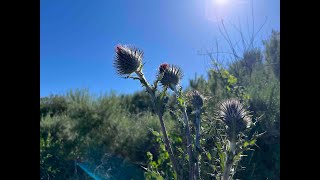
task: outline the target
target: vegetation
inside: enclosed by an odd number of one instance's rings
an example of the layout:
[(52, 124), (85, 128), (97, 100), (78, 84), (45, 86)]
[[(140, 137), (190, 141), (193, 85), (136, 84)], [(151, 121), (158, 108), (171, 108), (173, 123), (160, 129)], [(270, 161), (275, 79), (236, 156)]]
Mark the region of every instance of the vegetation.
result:
[[(135, 48), (123, 46), (116, 47), (116, 57), (115, 66), (119, 75), (140, 81), (147, 92), (143, 91), (128, 95), (117, 95), (113, 93), (94, 98), (87, 90), (74, 90), (62, 95), (54, 95), (40, 99), (40, 173), (41, 179), (86, 179), (88, 175), (76, 165), (82, 162), (89, 162), (98, 168), (105, 162), (106, 156), (115, 157), (122, 162), (128, 162), (134, 165), (130, 178), (137, 179), (143, 178), (141, 174), (144, 170), (144, 178), (149, 179), (210, 179), (246, 179), (280, 179), (280, 32), (273, 31), (269, 39), (263, 42), (265, 48), (247, 48), (242, 54), (234, 58), (229, 65), (224, 65), (208, 53), (213, 63), (206, 77), (202, 76), (191, 79), (188, 87), (183, 89), (178, 86), (179, 81), (182, 77), (182, 70), (176, 66), (164, 64), (160, 66), (156, 82), (148, 83), (141, 72), (143, 52)], [(234, 112), (239, 112), (239, 118), (244, 121), (233, 121), (232, 117), (228, 115), (230, 109)], [(136, 59), (126, 64), (118, 58)], [(119, 57), (119, 53), (128, 55)]]

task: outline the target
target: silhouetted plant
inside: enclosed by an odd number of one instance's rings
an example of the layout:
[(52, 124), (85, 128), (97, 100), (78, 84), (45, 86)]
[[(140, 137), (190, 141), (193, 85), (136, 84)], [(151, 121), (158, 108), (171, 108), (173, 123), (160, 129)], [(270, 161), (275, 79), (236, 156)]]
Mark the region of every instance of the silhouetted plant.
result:
[(196, 133), (195, 144), (195, 170), (194, 168), (195, 174), (195, 179), (200, 179), (200, 162), (199, 158), (201, 150), (200, 144), (200, 140), (201, 122), (201, 117), (200, 119), (201, 111), (202, 106), (203, 108), (205, 98), (204, 97), (199, 91), (195, 90), (192, 90), (188, 92), (187, 95), (189, 99), (190, 104), (192, 105), (195, 110), (195, 129)]
[[(162, 149), (160, 153), (160, 157), (166, 157), (166, 152), (170, 159), (174, 171), (173, 176), (175, 179), (200, 179), (200, 165), (201, 155), (206, 152), (201, 146), (200, 140), (201, 132), (201, 112), (205, 99), (203, 95), (196, 90), (192, 90), (187, 93), (187, 100), (179, 84), (183, 76), (183, 72), (178, 66), (165, 63), (160, 65), (156, 77), (156, 79), (152, 86), (148, 83), (143, 74), (142, 55), (142, 51), (132, 47), (124, 45), (118, 45), (116, 48), (116, 54), (114, 63), (118, 74), (137, 80), (146, 88), (146, 92), (150, 95), (153, 107), (159, 117), (166, 150)], [(220, 103), (216, 113), (218, 121), (220, 119), (226, 125), (225, 132), (227, 139), (217, 138), (214, 143), (218, 150), (217, 154), (220, 159), (220, 170), (214, 176), (216, 179), (227, 180), (235, 174), (234, 167), (241, 158), (242, 152), (255, 143), (255, 139), (261, 135), (257, 135), (250, 139), (244, 139), (246, 130), (250, 128), (252, 124), (251, 116), (246, 108), (239, 100), (231, 98)], [(174, 92), (177, 109), (171, 112), (181, 120), (184, 131), (180, 134), (185, 137), (186, 142), (188, 170), (188, 178), (185, 175), (183, 168), (186, 161), (176, 158), (163, 121), (163, 115), (166, 109), (168, 100), (167, 90), (169, 89)], [(168, 174), (164, 174), (158, 171), (159, 166), (169, 168), (161, 165), (166, 159), (154, 161), (152, 153), (148, 152), (148, 168), (144, 168), (147, 172), (146, 177), (151, 179), (156, 178), (156, 179), (169, 178)], [(226, 87), (227, 93), (232, 93), (236, 95), (239, 93), (236, 85), (237, 79), (226, 70), (222, 70), (218, 69), (218, 73), (222, 81)], [(195, 140), (192, 134), (192, 124), (190, 124), (187, 110), (188, 104), (193, 107), (195, 115), (194, 125), (195, 133)], [(162, 90), (158, 90), (158, 83), (162, 84)], [(184, 148), (176, 147), (182, 154)], [(222, 136), (217, 130), (214, 135)], [(156, 131), (151, 130), (154, 135), (158, 136)], [(157, 143), (162, 144), (158, 137), (157, 138)], [(137, 76), (131, 76), (133, 72)]]
[[(160, 93), (156, 94), (157, 84), (162, 78), (160, 75), (152, 87), (149, 84), (144, 76), (142, 69), (143, 69), (142, 60), (143, 55), (142, 51), (137, 49), (138, 48), (131, 47), (124, 45), (118, 45), (116, 48), (116, 54), (114, 62), (116, 70), (119, 75), (128, 75), (127, 78), (132, 78), (136, 80), (139, 80), (151, 97), (153, 107), (157, 112), (160, 122), (162, 132), (166, 146), (167, 151), (169, 152), (169, 156), (173, 165), (173, 168), (175, 172), (176, 178), (180, 179), (179, 175), (178, 166), (171, 147), (170, 141), (168, 137), (165, 125), (163, 119), (163, 105), (166, 100), (166, 88)], [(138, 76), (131, 76), (132, 73), (134, 73)], [(170, 74), (168, 81), (172, 78)], [(170, 83), (177, 83), (176, 81)], [(161, 69), (163, 67), (160, 67), (160, 71)], [(161, 73), (165, 73), (165, 71)]]

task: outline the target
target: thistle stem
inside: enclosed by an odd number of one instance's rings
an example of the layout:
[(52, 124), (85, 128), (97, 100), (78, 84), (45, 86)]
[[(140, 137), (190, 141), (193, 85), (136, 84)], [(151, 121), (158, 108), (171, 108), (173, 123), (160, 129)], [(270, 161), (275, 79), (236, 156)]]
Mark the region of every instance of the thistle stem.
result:
[(227, 158), (226, 156), (226, 161), (223, 173), (221, 179), (222, 180), (229, 180), (230, 173), (233, 162), (233, 157), (235, 156), (231, 153), (229, 153), (227, 152), (226, 154)]
[(177, 162), (174, 156), (170, 143), (164, 121), (163, 120), (163, 116), (159, 109), (157, 109), (155, 91), (152, 89), (141, 71), (137, 71), (135, 72), (140, 79), (140, 82), (145, 86), (147, 91), (151, 97), (152, 99), (152, 103), (154, 108), (157, 112), (157, 114), (159, 118), (160, 123), (163, 136), (164, 136), (164, 140), (166, 149), (169, 154), (170, 159), (173, 165), (173, 170), (175, 171), (177, 179), (179, 180), (181, 179), (178, 173), (179, 172), (178, 169)]
[[(189, 159), (189, 180), (193, 180), (194, 178), (194, 169), (193, 160), (192, 143), (191, 139), (190, 128), (188, 118), (186, 111), (186, 109), (185, 105), (181, 106), (178, 101), (178, 105), (183, 114), (183, 118), (185, 123), (185, 127), (187, 143), (187, 147)], [(180, 96), (177, 90), (176, 86), (174, 86), (174, 91), (177, 97), (181, 97)]]
[[(201, 128), (200, 123), (201, 123), (200, 114), (200, 108), (197, 108), (195, 113), (196, 119), (195, 121), (196, 125), (196, 138), (195, 145), (196, 149), (200, 150), (200, 126)], [(200, 179), (200, 175), (199, 158), (199, 154), (197, 150), (195, 154), (196, 156), (195, 174), (196, 179)]]

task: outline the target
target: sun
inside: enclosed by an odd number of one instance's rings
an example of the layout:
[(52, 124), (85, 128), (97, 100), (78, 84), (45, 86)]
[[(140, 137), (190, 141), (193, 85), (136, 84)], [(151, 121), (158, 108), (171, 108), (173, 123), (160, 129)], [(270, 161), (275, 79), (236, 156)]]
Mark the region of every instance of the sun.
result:
[(228, 4), (229, 0), (213, 0), (216, 4), (221, 5), (223, 5)]
[(219, 22), (222, 20), (220, 19), (224, 19), (227, 17), (231, 14), (234, 7), (234, 2), (237, 0), (205, 0), (205, 10), (204, 8), (205, 18), (208, 20), (212, 22)]

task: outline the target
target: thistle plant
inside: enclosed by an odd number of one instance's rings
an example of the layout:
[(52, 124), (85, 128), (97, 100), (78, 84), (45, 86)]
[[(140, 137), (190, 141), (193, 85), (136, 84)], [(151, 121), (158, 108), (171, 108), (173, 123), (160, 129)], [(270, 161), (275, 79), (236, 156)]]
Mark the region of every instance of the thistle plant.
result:
[(190, 131), (190, 127), (188, 117), (186, 110), (186, 105), (182, 95), (182, 88), (180, 88), (179, 83), (183, 76), (183, 72), (182, 71), (178, 66), (166, 64), (162, 64), (160, 67), (159, 72), (159, 76), (162, 76), (160, 83), (166, 88), (170, 87), (169, 88), (175, 93), (177, 100), (177, 104), (183, 115), (183, 119), (185, 124), (185, 134), (187, 142), (187, 147), (189, 162), (189, 178), (190, 180), (194, 179), (194, 153), (192, 144), (192, 140)]
[(117, 71), (118, 74), (122, 76), (123, 75), (129, 75), (135, 72), (138, 72), (141, 67), (142, 67), (143, 51), (142, 51), (137, 48), (132, 46), (122, 45), (118, 45), (115, 50), (116, 52), (116, 54), (114, 60), (114, 66)]
[(225, 163), (222, 175), (221, 180), (228, 180), (230, 176), (230, 172), (232, 167), (236, 160), (236, 155), (240, 156), (242, 151), (241, 150), (242, 147), (240, 143), (241, 141), (238, 142), (238, 139), (242, 132), (249, 128), (252, 124), (252, 120), (248, 110), (244, 106), (239, 100), (235, 99), (229, 99), (220, 103), (218, 111), (218, 118), (223, 121), (226, 126), (226, 130), (228, 145), (225, 153), (226, 157)]
[(230, 151), (235, 155), (236, 141), (237, 136), (247, 128), (249, 128), (252, 123), (251, 117), (250, 117), (249, 113), (244, 106), (239, 100), (235, 99), (228, 99), (220, 104), (218, 114), (219, 118), (226, 124), (227, 128), (226, 132), (227, 132), (228, 139), (230, 147)]
[(200, 164), (199, 157), (200, 156), (199, 152), (201, 152), (200, 141), (201, 120), (200, 116), (201, 112), (201, 109), (204, 103), (204, 97), (199, 91), (195, 90), (192, 90), (188, 92), (187, 95), (189, 99), (190, 104), (192, 105), (195, 110), (195, 128), (196, 132), (195, 149), (195, 170), (194, 168), (195, 174), (195, 179), (200, 179), (200, 167), (199, 162)]
[(174, 65), (165, 64), (161, 64), (159, 68), (159, 75), (157, 76), (162, 77), (160, 81), (160, 82), (164, 87), (168, 87), (172, 90), (175, 91), (176, 87), (180, 84), (179, 83), (183, 76), (183, 74), (182, 70), (178, 67)]
[[(192, 90), (187, 93), (185, 97), (180, 84), (183, 74), (182, 70), (178, 66), (164, 63), (159, 66), (155, 81), (150, 86), (143, 73), (143, 51), (133, 46), (122, 45), (118, 45), (115, 50), (116, 54), (114, 60), (114, 66), (118, 74), (125, 78), (131, 78), (135, 80), (139, 80), (143, 87), (145, 87), (146, 91), (151, 97), (152, 105), (159, 119), (160, 123), (166, 151), (168, 152), (170, 160), (172, 164), (174, 179), (190, 179), (188, 180), (200, 179), (201, 157), (203, 150), (200, 143), (201, 131), (201, 116), (206, 98), (197, 90)], [(217, 158), (220, 163), (220, 172), (215, 174), (215, 179), (228, 180), (235, 174), (235, 166), (241, 158), (244, 151), (249, 150), (250, 146), (255, 145), (256, 139), (262, 135), (255, 133), (250, 139), (246, 135), (255, 123), (253, 123), (250, 113), (238, 99), (228, 99), (223, 101), (219, 104), (218, 109), (215, 113), (217, 118), (224, 124), (226, 137), (224, 140), (219, 133), (213, 134), (217, 136), (217, 142), (214, 142), (218, 150), (218, 154)], [(178, 117), (179, 119), (183, 119), (184, 132), (182, 134), (186, 138), (186, 143), (188, 167), (188, 178), (183, 176), (183, 164), (179, 164), (174, 154), (164, 121), (163, 117), (168, 99), (167, 90), (172, 90), (175, 96), (175, 101), (178, 107), (178, 111), (182, 114), (182, 118)], [(191, 128), (189, 121), (187, 110), (187, 105), (191, 105), (194, 111), (195, 117), (194, 123), (195, 139), (193, 139)], [(152, 156), (148, 152), (148, 159), (152, 162)], [(158, 90), (158, 84), (162, 85), (162, 90)]]
[[(156, 111), (159, 118), (160, 123), (163, 136), (167, 151), (168, 151), (171, 162), (172, 162), (174, 171), (176, 175), (177, 179), (180, 179), (178, 172), (178, 165), (173, 153), (170, 141), (168, 137), (167, 132), (163, 118), (163, 110), (161, 110), (162, 105), (158, 105), (164, 101), (165, 91), (157, 97), (155, 91), (156, 93), (156, 85), (158, 81), (157, 80), (152, 88), (147, 81), (142, 71), (143, 67), (142, 61), (143, 55), (143, 51), (131, 46), (123, 45), (118, 45), (116, 48), (116, 54), (114, 60), (114, 65), (119, 75), (127, 75), (126, 78), (131, 78), (140, 81), (143, 86), (145, 87), (147, 92), (151, 97), (153, 107)], [(132, 72), (136, 74), (136, 76), (131, 76)]]

